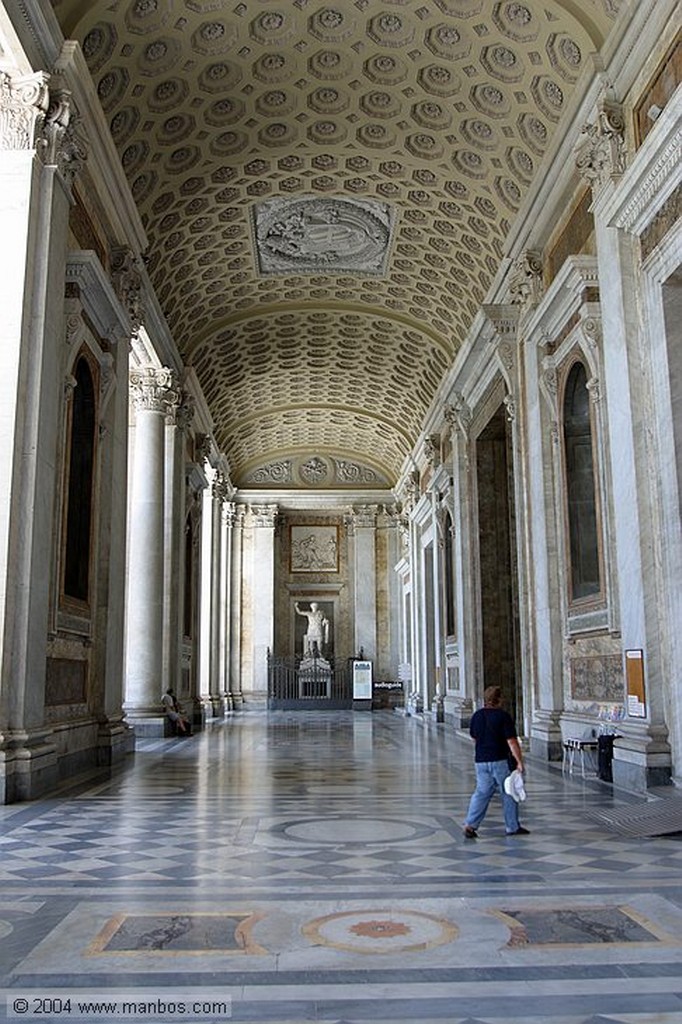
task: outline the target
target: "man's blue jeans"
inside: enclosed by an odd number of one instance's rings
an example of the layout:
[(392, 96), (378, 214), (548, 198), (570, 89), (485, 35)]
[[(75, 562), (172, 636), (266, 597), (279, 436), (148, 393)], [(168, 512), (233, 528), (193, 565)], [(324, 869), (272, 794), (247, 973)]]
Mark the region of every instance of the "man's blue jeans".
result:
[(518, 805), (513, 799), (504, 792), (503, 784), (506, 777), (510, 774), (507, 760), (490, 762), (475, 762), (476, 780), (476, 788), (471, 798), (466, 818), (466, 824), (475, 829), (480, 825), (486, 813), (490, 800), (498, 789), (502, 798), (506, 833), (513, 833), (519, 828)]

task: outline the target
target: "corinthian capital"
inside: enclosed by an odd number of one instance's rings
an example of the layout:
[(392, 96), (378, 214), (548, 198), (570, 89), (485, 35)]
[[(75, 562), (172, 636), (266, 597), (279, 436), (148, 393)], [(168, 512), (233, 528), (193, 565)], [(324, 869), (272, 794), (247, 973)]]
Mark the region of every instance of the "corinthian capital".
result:
[(43, 72), (24, 77), (12, 79), (7, 73), (0, 71), (0, 150), (32, 150), (36, 148), (37, 139), (48, 109), (49, 101), (48, 85), (49, 77)]
[(141, 367), (130, 371), (130, 385), (132, 400), (136, 411), (152, 411), (168, 415), (172, 414), (178, 403), (180, 395), (176, 372), (168, 368)]
[(620, 105), (612, 101), (604, 99), (600, 104), (596, 122), (586, 124), (581, 131), (583, 137), (576, 150), (576, 168), (596, 193), (610, 181), (624, 173), (626, 164), (626, 152), (624, 132), (625, 123)]

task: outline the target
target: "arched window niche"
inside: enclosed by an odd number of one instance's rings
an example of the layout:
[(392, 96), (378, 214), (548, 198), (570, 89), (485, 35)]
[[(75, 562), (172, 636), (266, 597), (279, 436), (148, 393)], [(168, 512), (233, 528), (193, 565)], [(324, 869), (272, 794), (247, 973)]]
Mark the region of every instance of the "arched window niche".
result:
[(444, 579), (445, 601), (445, 635), (449, 638), (455, 636), (455, 580), (454, 573), (453, 522), (450, 512), (447, 511), (444, 521)]
[(569, 367), (565, 380), (562, 414), (565, 495), (566, 499), (568, 583), (569, 606), (577, 608), (598, 603), (603, 597), (599, 497), (595, 467), (595, 452), (591, 402), (585, 365), (578, 359)]
[(67, 477), (65, 491), (62, 592), (67, 603), (85, 611), (89, 610), (91, 595), (92, 531), (93, 519), (97, 413), (97, 394), (93, 370), (86, 355), (82, 354), (77, 358), (73, 371), (74, 384), (67, 441)]

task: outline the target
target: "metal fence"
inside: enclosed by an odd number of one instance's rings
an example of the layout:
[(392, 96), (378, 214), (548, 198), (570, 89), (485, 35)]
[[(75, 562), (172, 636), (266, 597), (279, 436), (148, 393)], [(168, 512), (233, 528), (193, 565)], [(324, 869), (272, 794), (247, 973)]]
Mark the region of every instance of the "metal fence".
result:
[(268, 658), (268, 707), (272, 709), (329, 709), (350, 708), (352, 704), (352, 690), (350, 674), (346, 666), (339, 667), (322, 659), (314, 659), (303, 662), (296, 658), (284, 657), (276, 657), (270, 654)]

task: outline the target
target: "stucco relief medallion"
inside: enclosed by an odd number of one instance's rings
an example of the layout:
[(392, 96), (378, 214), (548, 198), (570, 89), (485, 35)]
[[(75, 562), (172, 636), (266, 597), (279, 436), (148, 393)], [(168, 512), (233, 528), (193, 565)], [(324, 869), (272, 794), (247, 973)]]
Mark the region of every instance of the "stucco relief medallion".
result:
[(392, 217), (388, 205), (373, 202), (333, 198), (310, 198), (296, 200), (276, 199), (260, 204), (255, 211), (255, 234), (259, 267), (262, 274), (309, 271), (383, 273), (392, 231)]

